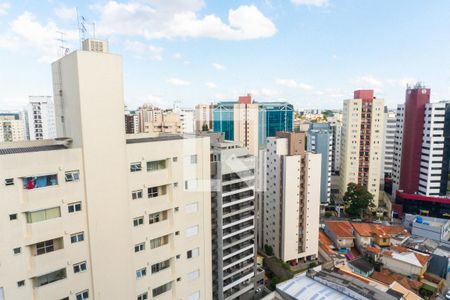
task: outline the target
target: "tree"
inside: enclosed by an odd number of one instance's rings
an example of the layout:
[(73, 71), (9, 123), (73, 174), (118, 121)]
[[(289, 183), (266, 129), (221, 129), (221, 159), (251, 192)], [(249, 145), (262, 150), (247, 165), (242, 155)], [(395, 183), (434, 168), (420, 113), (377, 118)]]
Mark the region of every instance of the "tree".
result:
[(265, 244), (264, 246), (264, 250), (267, 255), (272, 256), (273, 254), (273, 248), (269, 245)]
[(346, 193), (344, 195), (343, 200), (347, 209), (347, 213), (353, 217), (358, 216), (362, 219), (363, 217), (363, 213), (369, 209), (375, 207), (373, 200), (373, 195), (368, 192), (366, 188), (360, 185), (353, 183), (349, 183), (347, 189)]
[(210, 130), (209, 129), (208, 126), (205, 122), (202, 127), (202, 131), (205, 131), (203, 132), (207, 131), (206, 132)]

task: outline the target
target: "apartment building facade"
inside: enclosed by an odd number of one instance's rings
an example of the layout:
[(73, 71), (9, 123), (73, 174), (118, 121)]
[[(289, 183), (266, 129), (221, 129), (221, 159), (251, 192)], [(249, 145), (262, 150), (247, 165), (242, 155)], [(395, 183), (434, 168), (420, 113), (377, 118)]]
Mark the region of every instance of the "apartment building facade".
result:
[(20, 113), (0, 113), (0, 142), (6, 142), (21, 141), (26, 140), (26, 134), (24, 120), (20, 119)]
[(342, 139), (342, 122), (338, 120), (336, 120), (331, 122), (330, 121), (330, 125), (332, 130), (332, 153), (331, 151), (332, 158), (332, 172), (337, 175), (340, 171), (341, 148)]
[(203, 131), (205, 124), (207, 128), (207, 130), (212, 130), (213, 126), (213, 111), (214, 105), (212, 104), (199, 104), (195, 106), (195, 117), (194, 115), (195, 123), (195, 131)]
[[(122, 57), (100, 51), (75, 51), (52, 64), (58, 135), (71, 137), (64, 139), (0, 144), (0, 198), (9, 200), (0, 204), (5, 222), (0, 228), (5, 243), (1, 250), (0, 290), (5, 299), (138, 299), (212, 299), (211, 258), (210, 149), (209, 138), (172, 136), (133, 136), (126, 138), (123, 123)], [(108, 117), (99, 122), (97, 112), (106, 108)]]
[(366, 187), (369, 192), (374, 196), (374, 204), (378, 206), (380, 180), (382, 171), (381, 158), (383, 154), (384, 118), (384, 100), (375, 98), (372, 90), (359, 90), (354, 92), (354, 99), (344, 100), (342, 138), (341, 159), (339, 193), (341, 197), (345, 194), (349, 183), (356, 183)]
[(305, 132), (295, 133), (279, 132), (276, 137), (268, 138), (267, 145), (265, 167), (266, 181), (265, 186), (263, 208), (264, 212), (262, 221), (263, 233), (263, 244), (271, 247), (275, 256), (286, 262), (315, 259), (318, 252), (318, 247), (320, 208), (321, 155), (305, 152)]
[(250, 299), (254, 294), (256, 286), (255, 278), (256, 266), (256, 227), (255, 204), (255, 157), (249, 154), (248, 150), (236, 142), (224, 141), (223, 134), (211, 135), (211, 169), (212, 191), (212, 239), (213, 243), (212, 250), (213, 274), (213, 299), (225, 300), (238, 299)]
[(146, 104), (139, 108), (138, 109), (140, 132), (143, 133), (162, 133), (179, 134), (183, 133), (183, 126), (179, 114), (171, 110), (164, 110), (149, 104)]
[(55, 117), (54, 104), (51, 96), (29, 96), (29, 103), (26, 109), (26, 123), (28, 135), (28, 139), (33, 140), (52, 139), (57, 137), (56, 132)]
[(384, 138), (383, 143), (384, 155), (382, 155), (382, 164), (383, 168), (382, 173), (382, 178), (392, 178), (393, 169), (394, 155), (396, 128), (396, 112), (386, 110), (388, 109), (385, 106), (384, 127)]
[(401, 161), (403, 142), (403, 134), (404, 118), (405, 108), (404, 104), (398, 104), (396, 112), (396, 125), (394, 141), (393, 165), (392, 174), (392, 191), (391, 195), (395, 197), (396, 192), (399, 188), (400, 182)]
[(325, 205), (329, 203), (331, 195), (331, 181), (332, 159), (332, 148), (333, 140), (332, 131), (330, 125), (326, 123), (311, 123), (308, 132), (307, 145), (307, 149), (309, 152), (321, 154), (321, 187), (320, 200), (322, 205)]

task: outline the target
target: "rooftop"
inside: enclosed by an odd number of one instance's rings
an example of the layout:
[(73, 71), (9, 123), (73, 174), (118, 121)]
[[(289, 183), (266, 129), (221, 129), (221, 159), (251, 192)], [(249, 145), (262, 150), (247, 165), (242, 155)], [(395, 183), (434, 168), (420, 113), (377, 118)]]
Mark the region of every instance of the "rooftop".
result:
[(126, 143), (128, 144), (145, 143), (163, 141), (180, 140), (185, 138), (181, 135), (168, 135), (170, 134), (165, 135), (147, 136), (137, 134), (139, 135), (131, 135), (127, 136)]
[(364, 272), (364, 273), (368, 273), (374, 270), (374, 266), (371, 264), (365, 259), (361, 257), (359, 258), (358, 258), (348, 262), (350, 265)]
[(408, 231), (404, 227), (396, 225), (396, 226), (378, 224), (368, 223), (351, 223), (354, 229), (360, 236), (369, 237), (375, 235), (379, 237), (389, 237), (392, 235), (409, 235)]
[(68, 138), (58, 138), (60, 139), (50, 140), (26, 141), (0, 143), (0, 155), (7, 155), (24, 153), (37, 152), (48, 151), (61, 150), (69, 148), (72, 142), (72, 140)]
[(350, 223), (351, 222), (345, 221), (326, 221), (324, 222), (326, 226), (326, 227), (338, 237), (341, 238), (353, 238), (353, 228)]
[(431, 257), (428, 255), (415, 252), (407, 248), (399, 246), (391, 246), (390, 249), (392, 251), (387, 251), (383, 252), (384, 257), (385, 256), (392, 257), (392, 258), (418, 267), (422, 267), (426, 265), (430, 259)]
[(403, 275), (396, 273), (393, 272), (387, 269), (383, 269), (379, 272), (375, 271), (371, 276), (371, 278), (387, 285), (390, 285), (395, 282), (399, 282), (401, 285), (409, 290), (414, 292), (418, 292), (418, 291), (422, 285), (422, 283), (418, 281), (411, 279), (410, 279)]
[(286, 294), (294, 299), (301, 300), (311, 300), (315, 299), (328, 300), (342, 300), (353, 299), (347, 296), (308, 277), (304, 274), (303, 274), (284, 282), (277, 285), (277, 291)]

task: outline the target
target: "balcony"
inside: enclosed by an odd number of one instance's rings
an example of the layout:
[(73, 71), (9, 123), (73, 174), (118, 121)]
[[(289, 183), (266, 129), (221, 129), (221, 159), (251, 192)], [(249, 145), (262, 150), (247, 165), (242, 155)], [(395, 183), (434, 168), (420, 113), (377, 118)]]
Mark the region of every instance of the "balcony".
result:
[(235, 286), (224, 293), (224, 296), (225, 300), (229, 300), (236, 299), (241, 295), (242, 295), (250, 291), (254, 288), (254, 284), (252, 279), (248, 279)]
[(223, 280), (225, 280), (239, 273), (241, 273), (244, 271), (251, 269), (253, 270), (254, 266), (255, 266), (255, 262), (254, 258), (251, 258), (230, 268), (223, 272)]
[(253, 188), (248, 188), (238, 191), (234, 191), (237, 192), (232, 195), (228, 196), (224, 196), (223, 201), (223, 208), (227, 207), (241, 203), (245, 202), (249, 200), (253, 200), (254, 198), (254, 192)]
[(238, 285), (243, 282), (245, 282), (251, 278), (255, 276), (255, 274), (253, 268), (249, 270), (248, 270), (243, 273), (238, 274), (231, 277), (225, 280), (223, 284), (224, 286), (223, 290), (225, 291), (232, 288), (233, 287)]
[(250, 178), (254, 177), (254, 171), (252, 170), (248, 170), (244, 171), (235, 173), (226, 174), (222, 176), (222, 181), (228, 183), (231, 181), (237, 180), (241, 180), (245, 178)]
[(225, 208), (223, 208), (223, 219), (249, 211), (254, 211), (255, 209), (254, 202), (250, 200), (248, 202), (242, 203), (235, 205), (229, 206)]
[(254, 186), (250, 186), (245, 185), (240, 188), (231, 190), (227, 192), (223, 192), (222, 195), (224, 198), (224, 202), (226, 198), (230, 198), (237, 197), (242, 198), (241, 193), (245, 197), (246, 194), (250, 194), (253, 195), (254, 193)]
[(67, 261), (67, 253), (61, 249), (55, 251), (40, 255), (30, 257), (30, 277), (36, 277), (40, 274), (54, 270), (66, 265)]
[(225, 271), (227, 269), (239, 264), (240, 263), (254, 257), (255, 255), (254, 251), (254, 247), (252, 246), (251, 248), (247, 249), (243, 252), (239, 254), (233, 256), (223, 261), (223, 270)]
[(245, 231), (252, 229), (254, 229), (254, 221), (252, 216), (252, 219), (243, 223), (238, 224), (230, 227), (223, 230), (223, 239), (225, 239), (234, 235), (236, 235)]
[(245, 251), (246, 250), (253, 248), (254, 248), (254, 244), (253, 240), (248, 240), (248, 241), (241, 243), (227, 249), (223, 250), (223, 259), (225, 260), (235, 255)]
[(221, 228), (225, 229), (230, 227), (247, 221), (252, 220), (255, 218), (253, 212), (247, 212), (242, 214), (236, 215), (229, 217), (223, 219), (223, 227)]
[(231, 237), (223, 239), (223, 248), (224, 250), (228, 248), (248, 240), (252, 240), (255, 238), (254, 234), (254, 230), (250, 229), (252, 230), (245, 230), (243, 233), (234, 235)]

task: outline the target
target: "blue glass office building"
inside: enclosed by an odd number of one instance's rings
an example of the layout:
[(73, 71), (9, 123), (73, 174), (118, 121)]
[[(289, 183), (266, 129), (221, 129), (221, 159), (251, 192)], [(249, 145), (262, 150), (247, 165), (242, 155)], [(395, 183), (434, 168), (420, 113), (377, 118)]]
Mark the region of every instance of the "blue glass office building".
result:
[[(292, 105), (286, 102), (253, 102), (253, 104), (257, 104), (259, 112), (258, 113), (259, 123), (258, 136), (259, 144), (263, 146), (266, 142), (266, 138), (275, 136), (277, 131), (285, 131), (292, 132), (293, 130), (294, 109)], [(225, 132), (225, 140), (234, 140), (234, 105), (239, 103), (236, 101), (228, 101), (224, 102), (220, 102), (214, 107), (213, 114), (213, 132)]]

